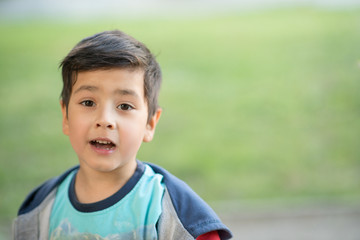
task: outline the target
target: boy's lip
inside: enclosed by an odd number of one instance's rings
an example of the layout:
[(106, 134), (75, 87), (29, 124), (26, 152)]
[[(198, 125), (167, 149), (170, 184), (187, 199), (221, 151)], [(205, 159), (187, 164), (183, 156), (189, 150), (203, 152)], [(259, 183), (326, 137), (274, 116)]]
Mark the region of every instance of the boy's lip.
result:
[(89, 141), (89, 143), (92, 149), (96, 152), (100, 154), (109, 154), (115, 151), (116, 147), (116, 145), (111, 139), (107, 138), (99, 137), (100, 138), (95, 138)]
[(89, 143), (93, 142), (104, 143), (104, 144), (108, 143), (109, 144), (113, 144), (115, 147), (116, 145), (111, 139), (107, 138), (99, 137), (100, 138), (95, 138), (89, 141), (91, 142)]

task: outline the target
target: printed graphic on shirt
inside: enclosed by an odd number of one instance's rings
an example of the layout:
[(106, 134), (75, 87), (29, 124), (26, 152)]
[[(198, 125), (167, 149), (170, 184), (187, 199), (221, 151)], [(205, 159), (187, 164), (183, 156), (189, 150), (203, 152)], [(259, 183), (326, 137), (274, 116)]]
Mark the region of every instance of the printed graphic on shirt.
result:
[(111, 234), (105, 237), (101, 237), (101, 236), (97, 234), (87, 233), (81, 233), (71, 226), (71, 222), (66, 219), (60, 224), (60, 226), (53, 231), (50, 237), (51, 240), (76, 240), (81, 239), (96, 240), (108, 240), (131, 239), (148, 239), (153, 240), (157, 239), (157, 234), (153, 226), (148, 226), (150, 227), (145, 226), (138, 229), (134, 229), (133, 231), (126, 233)]
[[(157, 239), (156, 223), (157, 223), (161, 213), (161, 204), (164, 188), (162, 181), (162, 175), (156, 173), (147, 165), (139, 162), (137, 170), (134, 175), (124, 187), (108, 199), (92, 204), (82, 204), (74, 200), (74, 179), (76, 171), (70, 174), (61, 184), (58, 189), (55, 200), (50, 219), (50, 226), (49, 233), (50, 239), (58, 240), (63, 239), (104, 239), (108, 240), (113, 239)], [(129, 182), (134, 184), (128, 184)], [(124, 194), (124, 188), (126, 189)]]

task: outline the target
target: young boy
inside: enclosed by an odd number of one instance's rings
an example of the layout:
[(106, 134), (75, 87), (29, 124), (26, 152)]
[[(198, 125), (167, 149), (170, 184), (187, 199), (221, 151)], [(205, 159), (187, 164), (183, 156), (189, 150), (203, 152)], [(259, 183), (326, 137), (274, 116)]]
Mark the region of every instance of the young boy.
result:
[(156, 126), (161, 114), (157, 101), (161, 80), (160, 68), (154, 57), (144, 45), (133, 38), (119, 31), (107, 31), (85, 38), (74, 47), (61, 63), (63, 82), (63, 88), (61, 96), (61, 105), (63, 117), (63, 132), (69, 137), (71, 144), (79, 159), (79, 166), (72, 168), (60, 176), (49, 180), (29, 194), (19, 210), (17, 218), (14, 223), (14, 239), (21, 239), (198, 239), (228, 239), (232, 237), (230, 231), (219, 219), (210, 207), (202, 200), (183, 182), (162, 168), (152, 164), (146, 164), (135, 159), (142, 142), (152, 141)]

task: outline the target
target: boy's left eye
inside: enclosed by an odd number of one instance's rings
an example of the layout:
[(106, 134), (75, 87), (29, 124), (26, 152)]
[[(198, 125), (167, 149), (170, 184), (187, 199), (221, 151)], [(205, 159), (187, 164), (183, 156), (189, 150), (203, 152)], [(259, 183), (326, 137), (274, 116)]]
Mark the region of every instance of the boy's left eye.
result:
[(117, 107), (120, 109), (126, 111), (134, 109), (133, 108), (131, 105), (127, 104), (121, 104)]
[(82, 101), (81, 103), (83, 106), (90, 107), (94, 106), (95, 104), (93, 101), (89, 100), (84, 100), (86, 101)]

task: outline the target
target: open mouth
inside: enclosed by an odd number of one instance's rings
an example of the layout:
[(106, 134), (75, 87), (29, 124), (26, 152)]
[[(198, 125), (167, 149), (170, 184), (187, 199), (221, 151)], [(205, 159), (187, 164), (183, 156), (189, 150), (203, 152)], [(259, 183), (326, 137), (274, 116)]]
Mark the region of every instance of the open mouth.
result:
[(115, 149), (116, 145), (113, 142), (105, 140), (94, 140), (90, 141), (90, 144), (97, 148), (107, 150), (111, 150)]

